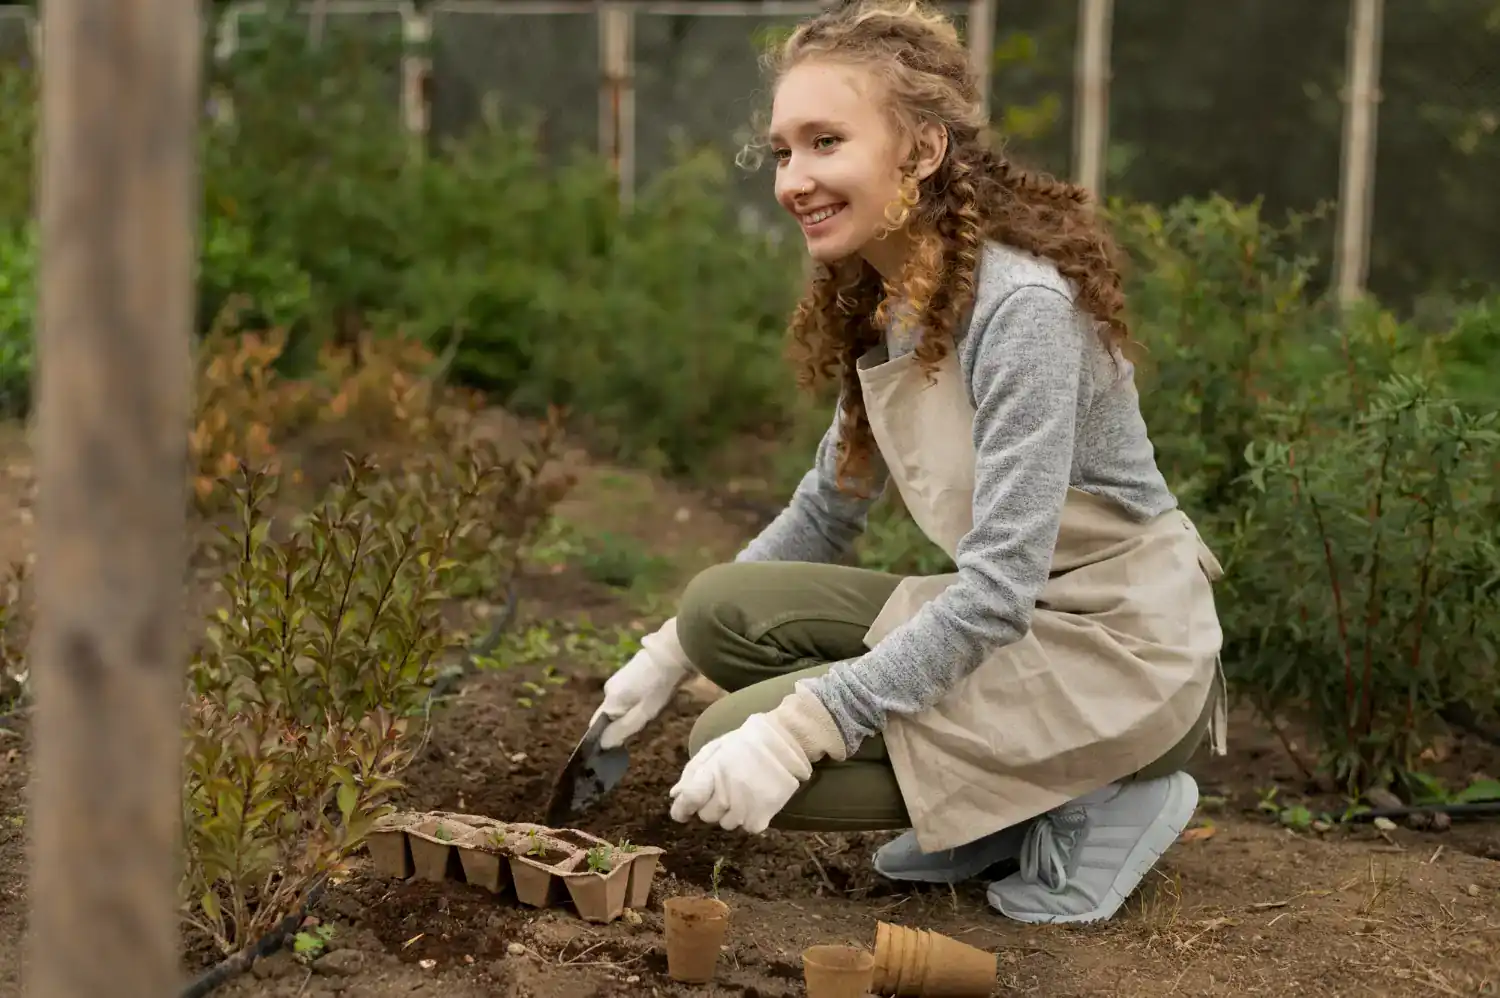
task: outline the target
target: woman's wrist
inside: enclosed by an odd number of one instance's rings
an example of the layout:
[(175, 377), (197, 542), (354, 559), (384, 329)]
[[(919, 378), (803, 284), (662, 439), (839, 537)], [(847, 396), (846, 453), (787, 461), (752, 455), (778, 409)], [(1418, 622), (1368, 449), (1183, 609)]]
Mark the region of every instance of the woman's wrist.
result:
[(844, 738), (833, 717), (814, 693), (799, 687), (770, 712), (770, 719), (788, 735), (806, 755), (811, 764), (826, 758), (842, 762), (847, 758)]
[(641, 646), (655, 664), (664, 671), (678, 674), (680, 679), (684, 679), (696, 672), (677, 635), (676, 617), (668, 619), (658, 630), (642, 638)]

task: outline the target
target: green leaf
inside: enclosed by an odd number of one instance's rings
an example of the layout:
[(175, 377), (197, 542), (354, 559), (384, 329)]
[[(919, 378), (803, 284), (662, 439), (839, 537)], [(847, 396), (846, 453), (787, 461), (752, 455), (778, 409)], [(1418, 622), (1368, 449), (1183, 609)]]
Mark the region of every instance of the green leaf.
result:
[(1465, 788), (1453, 797), (1454, 803), (1476, 803), (1494, 801), (1500, 801), (1500, 780), (1486, 779), (1476, 781)]
[(352, 783), (345, 783), (340, 785), (337, 794), (337, 801), (344, 824), (349, 824), (358, 801), (358, 791)]

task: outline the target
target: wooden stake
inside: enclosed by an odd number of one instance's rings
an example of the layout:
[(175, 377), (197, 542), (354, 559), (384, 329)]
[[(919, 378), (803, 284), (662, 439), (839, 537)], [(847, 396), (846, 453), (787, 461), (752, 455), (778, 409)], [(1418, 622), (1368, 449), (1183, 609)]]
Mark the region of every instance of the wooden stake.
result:
[(1335, 261), (1336, 296), (1344, 307), (1355, 303), (1364, 293), (1369, 261), (1376, 154), (1376, 138), (1380, 89), (1383, 0), (1351, 0), (1346, 63), (1345, 104)]
[(976, 74), (980, 92), (982, 108), (987, 123), (992, 112), (992, 68), (994, 60), (994, 41), (996, 12), (996, 0), (969, 0), (966, 31), (970, 60)]
[(1104, 199), (1109, 133), (1112, 16), (1114, 0), (1080, 0), (1079, 29), (1075, 60), (1075, 99), (1074, 180), (1102, 203)]
[(632, 203), (636, 184), (636, 96), (633, 73), (634, 12), (627, 4), (609, 1), (603, 5), (598, 14), (601, 80), (600, 101), (600, 150), (609, 160), (617, 178), (619, 203), (626, 208)]
[(49, 998), (167, 998), (179, 989), (178, 922), (186, 486), (198, 183), (197, 122), (200, 112), (201, 12), (193, 0), (49, 0), (43, 5), (41, 138), (38, 171), (42, 251), (38, 333), (38, 618), (30, 656), (37, 695), (32, 850), (29, 994)]

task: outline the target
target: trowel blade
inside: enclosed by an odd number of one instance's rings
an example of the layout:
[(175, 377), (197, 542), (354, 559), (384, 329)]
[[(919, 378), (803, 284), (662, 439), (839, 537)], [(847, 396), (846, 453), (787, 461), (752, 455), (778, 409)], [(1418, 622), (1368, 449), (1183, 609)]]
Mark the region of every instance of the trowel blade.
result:
[(551, 827), (564, 826), (579, 814), (594, 806), (620, 782), (628, 768), (629, 752), (623, 746), (608, 750), (599, 749), (599, 740), (612, 718), (600, 716), (590, 726), (569, 757), (555, 784), (544, 821)]

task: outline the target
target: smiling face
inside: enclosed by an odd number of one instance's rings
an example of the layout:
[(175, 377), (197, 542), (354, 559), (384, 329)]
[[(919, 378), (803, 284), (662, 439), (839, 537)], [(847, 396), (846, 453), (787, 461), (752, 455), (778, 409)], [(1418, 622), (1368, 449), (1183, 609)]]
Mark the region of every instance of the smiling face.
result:
[(832, 62), (805, 62), (790, 69), (778, 84), (772, 110), (770, 140), (777, 164), (775, 187), (777, 201), (797, 218), (812, 257), (827, 264), (859, 253), (884, 273), (901, 240), (877, 238), (889, 227), (885, 211), (899, 201), (903, 164), (908, 146), (883, 106), (877, 79), (857, 67)]

